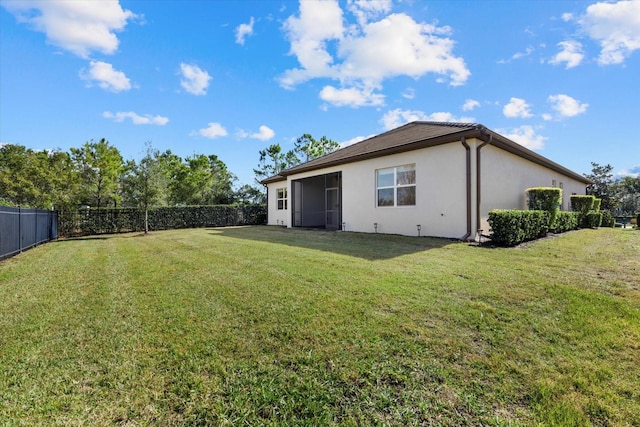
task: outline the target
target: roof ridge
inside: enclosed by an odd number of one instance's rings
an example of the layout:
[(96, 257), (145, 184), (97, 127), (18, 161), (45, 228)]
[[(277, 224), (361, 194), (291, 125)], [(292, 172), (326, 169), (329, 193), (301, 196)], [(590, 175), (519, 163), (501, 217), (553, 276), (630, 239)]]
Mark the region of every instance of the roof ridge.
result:
[(482, 124), (474, 122), (453, 122), (431, 121), (415, 121), (410, 123), (420, 124), (424, 124), (442, 126), (461, 128), (465, 127), (486, 128)]

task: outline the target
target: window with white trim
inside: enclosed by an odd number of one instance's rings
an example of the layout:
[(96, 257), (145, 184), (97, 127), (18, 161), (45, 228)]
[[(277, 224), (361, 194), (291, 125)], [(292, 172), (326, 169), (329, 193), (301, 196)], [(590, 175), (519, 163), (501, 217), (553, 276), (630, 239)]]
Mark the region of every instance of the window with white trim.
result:
[(411, 206), (415, 206), (416, 202), (416, 187), (415, 164), (411, 164), (390, 168), (376, 170), (376, 185), (377, 207)]
[(288, 208), (287, 192), (287, 188), (285, 187), (283, 188), (278, 188), (277, 191), (277, 210), (287, 210)]

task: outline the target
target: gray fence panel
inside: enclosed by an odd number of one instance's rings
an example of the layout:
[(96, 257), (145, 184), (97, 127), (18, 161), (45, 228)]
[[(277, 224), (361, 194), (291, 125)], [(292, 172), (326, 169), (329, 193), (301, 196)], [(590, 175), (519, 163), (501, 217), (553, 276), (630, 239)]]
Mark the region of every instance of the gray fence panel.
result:
[(20, 209), (18, 208), (0, 206), (0, 259), (6, 256), (10, 256), (20, 252), (21, 251), (20, 226)]
[(0, 259), (6, 258), (17, 254), (36, 245), (58, 238), (57, 221), (57, 212), (53, 211), (34, 209), (25, 209), (13, 207), (0, 206)]

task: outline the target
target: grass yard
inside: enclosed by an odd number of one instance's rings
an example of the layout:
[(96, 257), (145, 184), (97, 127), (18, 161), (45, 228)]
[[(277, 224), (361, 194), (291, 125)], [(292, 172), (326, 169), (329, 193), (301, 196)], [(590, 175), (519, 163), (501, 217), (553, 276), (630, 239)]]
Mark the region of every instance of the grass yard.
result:
[(437, 239), (282, 229), (277, 226), (182, 230), (64, 240), (37, 247), (0, 264), (0, 426), (41, 425), (347, 425), (478, 425), (639, 426), (640, 418), (640, 232), (627, 229), (580, 230), (512, 249), (494, 249)]

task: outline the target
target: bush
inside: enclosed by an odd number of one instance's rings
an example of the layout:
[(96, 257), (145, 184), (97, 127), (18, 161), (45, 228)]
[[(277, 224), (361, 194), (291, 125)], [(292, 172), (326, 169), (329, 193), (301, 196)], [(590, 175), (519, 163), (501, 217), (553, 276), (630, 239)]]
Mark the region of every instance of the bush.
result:
[(552, 230), (555, 233), (561, 233), (577, 229), (579, 224), (578, 219), (579, 216), (577, 212), (560, 211), (557, 215), (555, 224)]
[(496, 244), (508, 246), (514, 246), (525, 241), (531, 240), (545, 236), (548, 231), (549, 215), (548, 211), (538, 210), (531, 210), (527, 211), (519, 210), (490, 210), (488, 220), (492, 230), (491, 239)]
[(572, 210), (578, 213), (578, 221), (579, 227), (584, 228), (595, 228), (590, 225), (595, 221), (595, 218), (588, 219), (587, 217), (590, 212), (596, 212), (594, 208), (595, 208), (596, 204), (599, 208), (600, 203), (595, 201), (600, 199), (597, 199), (592, 195), (586, 195), (582, 196), (576, 195), (572, 195), (570, 198), (571, 206)]
[(600, 210), (602, 199), (596, 198), (594, 198), (594, 203), (592, 209), (593, 210), (597, 212), (600, 211)]
[(611, 213), (610, 211), (604, 210), (606, 211), (601, 211), (602, 217), (601, 227), (614, 227), (615, 225), (615, 219)]
[(581, 226), (583, 228), (598, 228), (602, 222), (602, 212), (591, 211), (586, 215), (584, 217)]
[[(266, 209), (264, 205), (247, 205), (243, 206), (227, 205), (206, 206), (168, 207), (151, 208), (148, 210), (149, 230), (156, 230), (205, 227), (239, 225), (263, 225), (266, 221)], [(58, 226), (59, 234), (66, 237), (99, 234), (144, 231), (144, 211), (136, 208), (102, 208), (98, 209), (82, 209), (75, 211), (59, 212)]]
[(549, 212), (549, 228), (553, 229), (560, 206), (562, 195), (562, 191), (560, 188), (544, 187), (539, 187), (535, 188), (530, 188), (526, 190), (528, 206), (528, 210), (543, 210)]
[(572, 211), (577, 212), (585, 216), (589, 211), (593, 210), (595, 202), (595, 196), (591, 195), (571, 195), (570, 198), (571, 207)]

